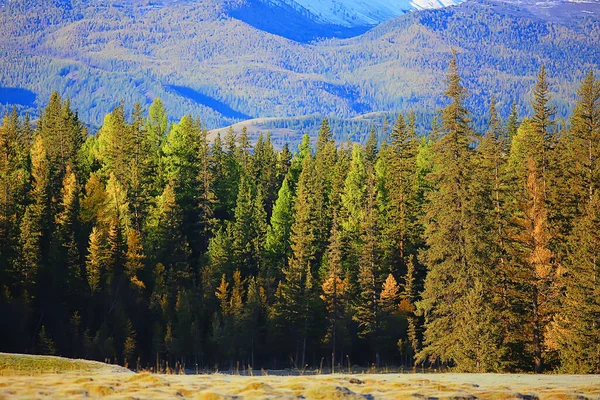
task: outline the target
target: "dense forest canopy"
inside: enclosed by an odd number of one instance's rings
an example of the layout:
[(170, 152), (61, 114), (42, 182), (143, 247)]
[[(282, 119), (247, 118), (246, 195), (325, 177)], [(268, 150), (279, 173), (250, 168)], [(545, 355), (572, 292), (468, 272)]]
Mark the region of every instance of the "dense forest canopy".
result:
[(499, 119), (495, 98), (490, 98), (485, 130), (474, 131), (467, 94), (453, 57), (448, 70), (443, 105), (427, 135), (417, 135), (414, 114), (399, 115), (380, 138), (374, 129), (365, 144), (337, 143), (326, 119), (314, 144), (306, 135), (296, 151), (275, 149), (268, 134), (251, 143), (246, 129), (209, 139), (202, 122), (187, 115), (171, 125), (159, 98), (145, 111), (139, 105), (128, 111), (122, 104), (107, 115), (97, 135), (91, 137), (69, 102), (54, 94), (35, 125), (15, 112), (5, 114), (0, 130), (0, 351), (52, 354), (106, 360), (133, 367), (174, 366), (209, 368), (298, 368), (353, 364), (363, 365), (448, 366), (460, 371), (554, 371), (589, 373), (600, 371), (600, 295), (599, 272), (600, 233), (600, 82), (591, 71), (581, 84), (569, 123), (558, 130), (544, 66), (540, 68), (529, 117), (519, 116), (517, 103), (508, 118)]

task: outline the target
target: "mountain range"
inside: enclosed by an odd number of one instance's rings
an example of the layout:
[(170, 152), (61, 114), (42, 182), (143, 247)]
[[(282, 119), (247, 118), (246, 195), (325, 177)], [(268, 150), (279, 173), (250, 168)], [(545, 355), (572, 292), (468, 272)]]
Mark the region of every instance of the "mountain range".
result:
[[(495, 95), (504, 116), (514, 99), (528, 98), (540, 66), (547, 65), (552, 94), (560, 115), (568, 115), (567, 102), (573, 99), (581, 77), (590, 69), (598, 70), (600, 63), (600, 2), (555, 2), (471, 0), (453, 6), (452, 0), (432, 1), (295, 0), (0, 0), (0, 112), (16, 105), (19, 111), (37, 114), (53, 90), (68, 98), (91, 128), (101, 126), (104, 115), (122, 101), (129, 110), (136, 101), (146, 106), (159, 95), (173, 120), (187, 114), (198, 115), (211, 130), (254, 118), (253, 126), (267, 130), (287, 127), (289, 133), (314, 130), (314, 122), (322, 115), (350, 122), (358, 139), (373, 122), (398, 112), (414, 110), (428, 122), (442, 103), (446, 69), (452, 50), (457, 52), (460, 72), (470, 92), (469, 104), (475, 115), (484, 115), (490, 96)], [(527, 112), (527, 104), (518, 104), (523, 115)]]

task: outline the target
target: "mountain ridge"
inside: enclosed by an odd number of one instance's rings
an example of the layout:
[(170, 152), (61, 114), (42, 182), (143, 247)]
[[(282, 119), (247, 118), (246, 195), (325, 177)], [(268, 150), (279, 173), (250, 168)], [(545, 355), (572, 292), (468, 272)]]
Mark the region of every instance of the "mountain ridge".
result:
[[(46, 103), (52, 89), (69, 98), (83, 119), (98, 128), (107, 112), (122, 101), (129, 110), (138, 101), (145, 107), (159, 95), (174, 119), (186, 114), (198, 115), (209, 128), (223, 127), (244, 120), (234, 115), (256, 118), (289, 118), (304, 115), (318, 115), (351, 118), (370, 112), (397, 112), (413, 110), (430, 119), (441, 104), (446, 68), (452, 49), (457, 50), (460, 70), (471, 93), (468, 103), (476, 114), (484, 114), (490, 93), (498, 91), (499, 110), (505, 115), (515, 97), (529, 94), (539, 66), (547, 64), (554, 99), (563, 115), (568, 113), (566, 103), (573, 98), (582, 75), (591, 68), (598, 71), (600, 28), (596, 15), (583, 16), (560, 22), (549, 20), (522, 7), (495, 1), (469, 1), (449, 8), (413, 12), (386, 22), (357, 37), (303, 43), (259, 30), (229, 15), (227, 3), (211, 0), (200, 4), (192, 1), (166, 2), (160, 7), (136, 7), (130, 3), (116, 8), (108, 2), (71, 1), (71, 9), (61, 9), (61, 0), (45, 4), (47, 25), (30, 32), (27, 11), (15, 20), (5, 7), (0, 13), (0, 21), (6, 27), (0, 40), (0, 64), (5, 72), (0, 79), (0, 88), (22, 90), (28, 104), (17, 104), (19, 111), (34, 113)], [(22, 12), (24, 3), (34, 6), (29, 13), (37, 14), (40, 2), (19, 0), (10, 6)], [(0, 112), (9, 109), (12, 104), (6, 94), (0, 101)], [(225, 105), (229, 116), (214, 108), (215, 103)], [(526, 105), (520, 104), (522, 113), (526, 112)], [(185, 88), (177, 93), (172, 87)]]

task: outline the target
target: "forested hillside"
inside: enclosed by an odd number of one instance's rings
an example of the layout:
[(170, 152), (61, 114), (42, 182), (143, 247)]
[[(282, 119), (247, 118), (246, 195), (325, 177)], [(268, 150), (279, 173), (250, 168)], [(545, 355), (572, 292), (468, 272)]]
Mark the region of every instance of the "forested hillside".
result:
[(172, 125), (159, 99), (147, 109), (117, 107), (106, 116), (97, 136), (90, 136), (68, 101), (53, 93), (36, 126), (13, 111), (3, 118), (0, 135), (0, 351), (45, 353), (117, 362), (131, 367), (181, 364), (188, 368), (297, 368), (352, 364), (452, 367), (459, 371), (554, 371), (590, 373), (599, 371), (600, 336), (597, 326), (600, 304), (597, 260), (600, 253), (600, 169), (600, 82), (590, 71), (580, 85), (567, 129), (557, 129), (554, 102), (544, 66), (533, 87), (532, 115), (525, 119), (514, 105), (508, 119), (499, 118), (495, 98), (490, 97), (485, 130), (474, 130), (470, 121), (477, 116), (466, 107), (469, 96), (451, 58), (440, 115), (424, 137), (416, 133), (414, 114), (399, 115), (384, 138), (372, 133), (365, 145), (337, 143), (326, 119), (314, 143), (307, 135), (298, 149), (275, 150), (269, 136), (262, 136), (252, 147), (246, 130), (231, 131), (209, 143), (202, 121), (186, 115)]
[[(468, 104), (477, 117), (484, 115), (491, 94), (496, 95), (499, 114), (506, 118), (513, 100), (521, 99), (519, 113), (526, 114), (537, 72), (542, 64), (546, 64), (559, 117), (566, 117), (578, 83), (589, 69), (598, 69), (600, 32), (597, 14), (581, 14), (565, 21), (546, 19), (516, 5), (484, 0), (469, 1), (454, 7), (410, 13), (383, 24), (358, 37), (301, 43), (257, 29), (233, 17), (227, 1), (140, 1), (12, 0), (0, 6), (0, 69), (0, 112), (10, 111), (14, 103), (22, 117), (27, 110), (35, 120), (55, 88), (63, 98), (69, 98), (91, 130), (99, 128), (105, 115), (123, 100), (126, 108), (131, 109), (136, 102), (147, 108), (156, 97), (160, 97), (171, 118), (176, 120), (187, 114), (198, 115), (210, 130), (252, 118), (294, 118), (311, 114), (347, 120), (370, 112), (416, 112), (420, 124), (430, 125), (433, 113), (439, 106), (438, 95), (443, 89), (444, 70), (453, 48), (462, 56), (464, 85), (472, 92)], [(356, 134), (350, 130), (339, 135)]]

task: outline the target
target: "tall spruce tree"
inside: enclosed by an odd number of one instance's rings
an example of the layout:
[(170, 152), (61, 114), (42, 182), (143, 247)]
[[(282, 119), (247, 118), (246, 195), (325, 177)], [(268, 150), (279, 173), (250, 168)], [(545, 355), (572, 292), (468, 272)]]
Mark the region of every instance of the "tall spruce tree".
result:
[(344, 326), (345, 311), (346, 298), (348, 289), (347, 280), (345, 281), (342, 266), (342, 253), (343, 243), (338, 221), (336, 215), (334, 215), (331, 236), (327, 256), (327, 269), (324, 280), (321, 286), (322, 292), (320, 297), (324, 302), (326, 307), (327, 317), (329, 321), (326, 338), (332, 348), (331, 357), (332, 374), (335, 372), (335, 366), (337, 362), (336, 353), (337, 340), (339, 336), (338, 331), (342, 330)]
[(313, 158), (309, 155), (304, 159), (297, 189), (296, 201), (294, 206), (295, 218), (292, 227), (291, 242), (292, 256), (288, 264), (283, 270), (284, 279), (280, 283), (276, 296), (274, 311), (279, 320), (280, 329), (295, 340), (296, 349), (295, 364), (304, 366), (308, 336), (314, 299), (313, 280), (317, 265), (316, 255), (318, 248), (316, 229), (318, 214), (317, 204), (314, 200), (316, 185), (315, 166)]
[(565, 294), (563, 299), (561, 312), (555, 315), (551, 332), (552, 332), (559, 350), (561, 362), (561, 371), (568, 373), (598, 373), (600, 366), (599, 358), (600, 350), (600, 336), (598, 332), (598, 322), (600, 314), (600, 304), (599, 300), (600, 286), (597, 282), (597, 277), (599, 272), (598, 259), (600, 252), (600, 239), (598, 235), (600, 226), (599, 210), (600, 200), (596, 191), (592, 196), (587, 208), (586, 213), (580, 218), (571, 237), (572, 254), (568, 264), (569, 268)]
[(49, 228), (50, 176), (50, 169), (42, 137), (37, 134), (31, 152), (31, 175), (33, 180), (30, 195), (30, 203), (26, 208), (21, 225), (20, 239), (21, 245), (21, 251), (19, 265), (21, 286), (33, 296), (32, 290), (37, 281), (39, 271), (47, 262), (49, 239)]
[(471, 200), (471, 175), (473, 155), (469, 113), (464, 104), (467, 92), (463, 86), (457, 72), (455, 55), (451, 61), (446, 94), (451, 103), (443, 110), (442, 123), (443, 131), (434, 146), (435, 171), (430, 175), (437, 189), (429, 193), (426, 220), (426, 237), (427, 247), (424, 253), (424, 261), (428, 269), (422, 300), (418, 304), (425, 317), (424, 349), (419, 353), (418, 360), (440, 361), (453, 364), (461, 371), (488, 371), (497, 369), (497, 357), (487, 358), (483, 355), (499, 352), (499, 338), (489, 343), (484, 344), (464, 326), (475, 325), (485, 330), (485, 335), (493, 335), (494, 328), (481, 321), (487, 317), (484, 312), (476, 313), (463, 305), (471, 300), (483, 305), (485, 298), (474, 300), (473, 296), (484, 295), (488, 288), (489, 266), (477, 255), (477, 218), (473, 214)]

